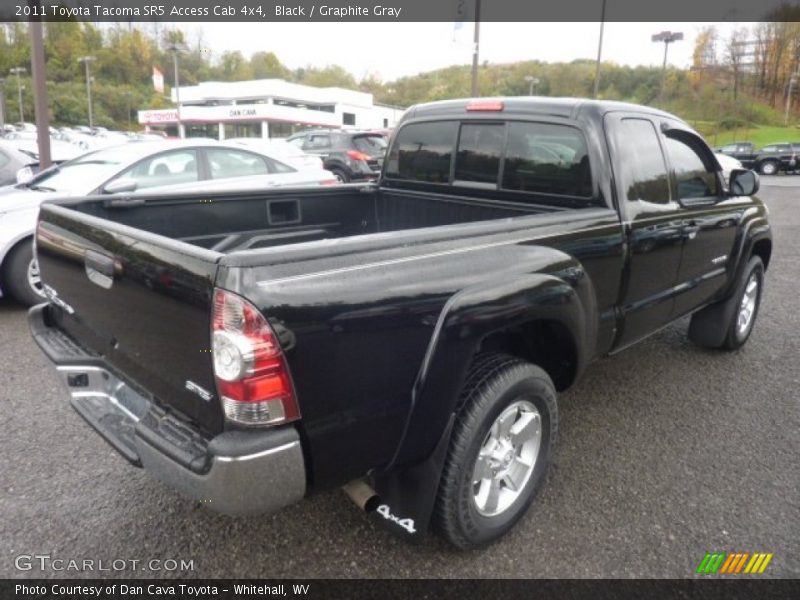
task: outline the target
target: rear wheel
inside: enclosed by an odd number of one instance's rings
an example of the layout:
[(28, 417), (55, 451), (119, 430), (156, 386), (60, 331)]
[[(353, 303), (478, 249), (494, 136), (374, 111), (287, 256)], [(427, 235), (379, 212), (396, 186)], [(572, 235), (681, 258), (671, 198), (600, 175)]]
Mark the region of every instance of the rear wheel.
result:
[(5, 260), (4, 271), (4, 283), (11, 296), (20, 303), (30, 306), (46, 301), (43, 289), (37, 261), (33, 254), (33, 243), (29, 240), (24, 240), (16, 245), (10, 252)]
[(526, 512), (547, 472), (557, 431), (558, 419), (555, 388), (549, 377), (541, 368), (516, 358), (498, 354), (480, 356), (474, 363), (462, 394), (463, 407), (456, 421), (438, 495), (434, 523), (446, 539), (458, 547), (467, 548), (486, 544), (506, 534)]
[(351, 180), (344, 170), (336, 168), (329, 169), (340, 183), (347, 183)]

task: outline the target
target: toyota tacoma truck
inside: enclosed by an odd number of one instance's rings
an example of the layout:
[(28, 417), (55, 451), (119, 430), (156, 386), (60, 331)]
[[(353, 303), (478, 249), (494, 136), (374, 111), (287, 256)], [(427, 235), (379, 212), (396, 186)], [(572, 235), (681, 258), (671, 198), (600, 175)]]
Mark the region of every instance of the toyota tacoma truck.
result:
[(49, 201), (41, 206), (36, 231), (37, 254), (48, 302), (30, 309), (31, 335), (58, 370), (78, 414), (129, 462), (206, 506), (231, 515), (275, 511), (317, 491), (341, 487), (379, 522), (413, 540), (433, 528), (460, 549), (486, 544), (506, 533), (525, 513), (548, 472), (558, 431), (557, 392), (570, 388), (591, 361), (622, 350), (680, 318), (691, 314), (688, 336), (702, 347), (733, 351), (745, 344), (753, 329), (773, 248), (766, 206), (756, 198), (758, 175), (736, 169), (725, 186), (712, 151), (688, 125), (670, 114), (631, 104), (565, 99), (498, 98), (436, 102), (409, 108), (392, 136), (379, 182), (331, 187), (160, 195), (103, 196)]

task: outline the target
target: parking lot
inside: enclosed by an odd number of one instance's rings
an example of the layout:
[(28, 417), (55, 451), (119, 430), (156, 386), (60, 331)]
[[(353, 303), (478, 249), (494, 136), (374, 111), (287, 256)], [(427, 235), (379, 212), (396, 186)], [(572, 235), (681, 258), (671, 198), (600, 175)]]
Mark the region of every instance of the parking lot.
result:
[(686, 337), (687, 320), (676, 323), (627, 352), (593, 365), (579, 384), (560, 398), (561, 434), (550, 479), (524, 520), (510, 535), (485, 550), (459, 554), (433, 536), (417, 547), (394, 538), (360, 513), (340, 491), (323, 493), (273, 516), (245, 518), (225, 518), (184, 499), (126, 463), (72, 411), (53, 371), (29, 337), (24, 308), (0, 299), (0, 359), (4, 379), (0, 394), (0, 425), (5, 443), (0, 465), (0, 577), (59, 576), (59, 572), (16, 571), (13, 558), (21, 554), (51, 554), (53, 558), (102, 560), (129, 559), (194, 560), (194, 571), (169, 573), (148, 571), (110, 573), (125, 576), (256, 577), (690, 577), (706, 552), (769, 552), (775, 554), (765, 576), (800, 577), (800, 413), (797, 393), (800, 377), (800, 177), (762, 178), (762, 191), (775, 231), (775, 247), (756, 329), (747, 346), (733, 355), (695, 348)]

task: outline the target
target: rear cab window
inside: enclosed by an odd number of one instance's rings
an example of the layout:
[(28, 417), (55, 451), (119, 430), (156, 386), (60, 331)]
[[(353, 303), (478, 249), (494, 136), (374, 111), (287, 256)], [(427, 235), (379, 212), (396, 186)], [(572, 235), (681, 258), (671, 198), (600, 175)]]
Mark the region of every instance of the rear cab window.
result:
[(400, 129), (389, 152), (385, 176), (389, 179), (423, 183), (447, 184), (459, 188), (471, 188), (477, 190), (495, 190), (507, 199), (528, 202), (533, 195), (568, 196), (586, 200), (592, 197), (592, 176), (587, 145), (582, 131), (572, 125), (510, 120), (453, 120), (410, 123)]

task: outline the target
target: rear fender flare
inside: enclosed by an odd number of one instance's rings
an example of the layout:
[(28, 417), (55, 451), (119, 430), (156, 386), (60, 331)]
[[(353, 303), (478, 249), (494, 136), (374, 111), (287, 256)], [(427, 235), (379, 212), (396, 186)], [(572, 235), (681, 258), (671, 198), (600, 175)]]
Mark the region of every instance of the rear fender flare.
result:
[(396, 527), (390, 520), (378, 519), (403, 537), (416, 537), (428, 530), (453, 425), (457, 414), (460, 389), (467, 371), (482, 340), (491, 334), (533, 321), (542, 319), (560, 322), (575, 339), (579, 373), (585, 364), (587, 349), (592, 347), (591, 332), (596, 329), (597, 315), (592, 286), (581, 266), (572, 259), (574, 266), (562, 272), (562, 278), (546, 274), (526, 274), (510, 282), (491, 282), (465, 289), (453, 296), (442, 311), (413, 391), (413, 402), (403, 438), (391, 466), (381, 472), (373, 474), (373, 482), (377, 493), (392, 514), (412, 519), (415, 524), (415, 533)]

